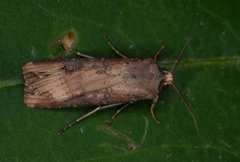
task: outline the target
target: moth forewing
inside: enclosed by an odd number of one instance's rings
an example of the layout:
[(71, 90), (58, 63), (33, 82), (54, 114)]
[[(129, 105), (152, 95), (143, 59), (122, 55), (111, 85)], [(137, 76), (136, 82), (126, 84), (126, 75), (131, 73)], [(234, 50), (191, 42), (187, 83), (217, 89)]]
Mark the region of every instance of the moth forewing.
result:
[(80, 107), (90, 105), (105, 105), (117, 103), (126, 103), (149, 99), (153, 99), (159, 93), (158, 88), (165, 78), (165, 73), (163, 73), (153, 59), (146, 59), (142, 60), (136, 59), (75, 59), (77, 60), (31, 63), (27, 63), (23, 68), (23, 72), (25, 80), (25, 90), (24, 100), (28, 107), (45, 108), (74, 107)]

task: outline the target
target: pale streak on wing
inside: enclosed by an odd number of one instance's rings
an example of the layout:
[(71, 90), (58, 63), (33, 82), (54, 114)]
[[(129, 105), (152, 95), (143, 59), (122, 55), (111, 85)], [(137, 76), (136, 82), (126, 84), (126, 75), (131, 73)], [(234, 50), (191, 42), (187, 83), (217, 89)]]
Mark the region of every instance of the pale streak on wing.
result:
[(99, 70), (98, 68), (94, 69), (84, 68), (80, 68), (70, 74), (66, 74), (64, 65), (60, 62), (54, 62), (52, 63), (39, 63), (35, 64), (31, 63), (26, 64), (23, 68), (23, 72), (25, 79), (25, 103), (31, 107), (34, 107), (35, 104), (42, 103), (62, 102), (69, 99), (77, 96), (84, 95), (104, 89), (106, 89), (110, 87), (120, 83), (122, 81), (121, 77), (123, 69), (117, 70), (117, 73), (105, 71), (107, 72), (100, 74), (96, 72)]
[(55, 62), (51, 63), (45, 62), (47, 63), (39, 63), (35, 64), (31, 63), (26, 64), (23, 68), (23, 73), (26, 81), (25, 82), (25, 103), (31, 107), (34, 107), (34, 105), (41, 102), (42, 103), (49, 103), (57, 101), (63, 101), (66, 99), (71, 97), (69, 90), (66, 84), (65, 83), (65, 75), (64, 66), (63, 64), (59, 62)]

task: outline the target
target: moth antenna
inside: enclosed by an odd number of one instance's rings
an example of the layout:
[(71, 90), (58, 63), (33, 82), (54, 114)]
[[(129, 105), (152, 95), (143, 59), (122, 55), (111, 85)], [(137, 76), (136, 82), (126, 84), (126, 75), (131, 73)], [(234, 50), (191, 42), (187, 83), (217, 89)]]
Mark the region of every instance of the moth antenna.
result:
[(187, 40), (178, 58), (176, 63), (175, 64), (172, 68), (170, 72), (173, 73), (180, 61), (181, 60), (184, 53), (189, 44), (190, 44), (191, 40), (191, 34), (188, 40)]
[(174, 85), (173, 83), (171, 84), (174, 89), (181, 99), (183, 103), (187, 109), (191, 116), (195, 127), (197, 131), (198, 135), (200, 138), (201, 140), (201, 137), (199, 129), (196, 118), (189, 105), (188, 105), (186, 100), (181, 92), (176, 86), (177, 85)]
[(194, 125), (196, 129), (201, 145), (201, 146), (205, 153), (207, 153), (205, 146), (204, 148), (204, 143), (205, 143), (200, 133), (196, 118), (190, 107), (191, 106), (188, 106), (186, 99), (185, 100), (184, 96), (178, 88), (173, 83), (171, 84), (173, 88), (174, 88), (176, 92), (179, 96), (186, 107), (191, 116), (194, 123)]

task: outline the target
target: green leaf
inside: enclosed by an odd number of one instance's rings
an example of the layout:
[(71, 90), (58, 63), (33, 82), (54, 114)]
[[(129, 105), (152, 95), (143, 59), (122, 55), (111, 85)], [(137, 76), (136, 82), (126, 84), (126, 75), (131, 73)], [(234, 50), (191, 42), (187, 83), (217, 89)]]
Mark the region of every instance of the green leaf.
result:
[[(239, 54), (240, 34), (240, 1), (227, 0), (211, 1), (194, 0), (188, 1), (140, 0), (90, 1), (76, 0), (64, 1), (60, 0), (46, 1), (21, 1), (12, 0), (0, 2), (0, 27), (1, 31), (0, 48), (0, 114), (1, 118), (0, 127), (0, 161), (155, 161), (240, 161), (240, 120), (239, 116), (240, 86), (240, 58)], [(78, 116), (88, 112), (91, 108), (52, 110), (30, 109), (25, 106), (23, 100), (23, 78), (20, 70), (24, 64), (31, 61), (40, 61), (54, 59), (54, 50), (48, 49), (50, 45), (71, 28), (78, 32), (78, 40), (75, 47), (81, 51), (95, 57), (104, 57), (113, 58), (117, 57), (102, 38), (102, 33), (107, 33), (112, 42), (124, 53), (130, 57), (145, 58), (152, 57), (163, 42), (168, 47), (160, 57), (159, 65), (162, 67), (171, 68), (188, 38), (192, 35), (192, 41), (185, 54), (176, 72), (176, 83), (191, 106), (196, 117), (202, 138), (202, 143), (199, 139), (191, 117), (173, 89), (169, 88), (160, 93), (160, 100), (155, 110), (157, 116), (160, 121), (160, 125), (155, 124), (150, 116), (149, 107), (152, 101), (144, 101), (133, 104), (126, 110), (119, 115), (112, 125), (112, 130), (105, 129), (106, 121), (116, 109), (103, 110), (77, 125), (61, 136), (56, 136), (57, 131)], [(117, 136), (121, 135), (129, 139), (135, 146), (135, 150), (129, 150), (126, 142)]]

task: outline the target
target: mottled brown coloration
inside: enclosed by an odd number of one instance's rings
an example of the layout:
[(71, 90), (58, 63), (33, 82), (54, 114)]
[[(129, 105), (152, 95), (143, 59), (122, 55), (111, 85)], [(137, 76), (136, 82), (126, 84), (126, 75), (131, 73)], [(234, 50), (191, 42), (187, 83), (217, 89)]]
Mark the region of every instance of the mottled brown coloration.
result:
[(24, 101), (28, 107), (37, 108), (50, 108), (73, 107), (80, 107), (90, 105), (107, 105), (117, 103), (128, 103), (138, 101), (140, 100), (153, 99), (159, 94), (159, 87), (165, 86), (166, 82), (169, 78), (165, 71), (160, 68), (153, 59), (146, 59), (142, 60), (136, 59), (87, 59), (79, 59), (68, 61), (57, 61), (33, 63), (31, 62), (26, 64), (23, 68), (23, 73), (25, 80), (25, 90)]

